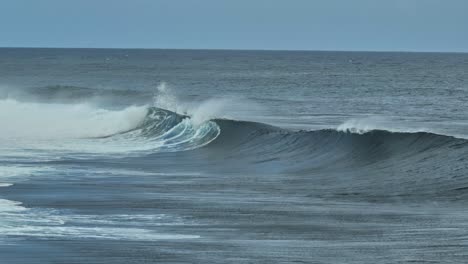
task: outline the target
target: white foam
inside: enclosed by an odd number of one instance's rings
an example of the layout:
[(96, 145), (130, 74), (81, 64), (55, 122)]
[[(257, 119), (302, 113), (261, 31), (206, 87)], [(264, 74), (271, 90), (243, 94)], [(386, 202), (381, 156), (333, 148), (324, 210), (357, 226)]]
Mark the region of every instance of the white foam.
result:
[(143, 106), (131, 106), (121, 110), (109, 110), (98, 108), (85, 104), (47, 104), (39, 103), (21, 102), (11, 99), (0, 100), (0, 140), (14, 140), (27, 138), (42, 139), (73, 138), (99, 137), (113, 134), (129, 130), (135, 127), (144, 120), (147, 113), (147, 107)]
[(177, 234), (160, 233), (154, 230), (155, 226), (168, 225), (180, 225), (184, 223), (179, 219), (163, 215), (78, 215), (70, 214), (68, 215), (56, 210), (38, 209), (29, 209), (24, 207), (18, 202), (0, 199), (0, 239), (5, 240), (10, 236), (55, 238), (59, 237), (68, 238), (82, 238), (126, 240), (147, 241), (162, 240), (185, 239), (195, 239), (201, 237), (197, 235)]
[(417, 128), (406, 122), (398, 121), (393, 120), (389, 118), (377, 116), (369, 116), (371, 117), (357, 118), (349, 119), (337, 127), (337, 131), (354, 133), (361, 134), (366, 133), (373, 130), (384, 130), (392, 132), (406, 132), (411, 133), (422, 132), (426, 132), (426, 130), (422, 128)]
[[(0, 100), (0, 124), (4, 125), (0, 130), (0, 154), (2, 160), (17, 161), (28, 159), (45, 161), (59, 159), (64, 156), (80, 158), (79, 156), (107, 154), (127, 154), (161, 150), (168, 151), (176, 151), (192, 149), (206, 144), (213, 140), (208, 133), (220, 129), (212, 122), (202, 122), (196, 127), (186, 119), (173, 129), (183, 128), (183, 135), (173, 135), (167, 133), (159, 138), (152, 138), (140, 136), (141, 130), (134, 130), (129, 133), (118, 134), (137, 128), (147, 116), (149, 106), (133, 106), (118, 110), (108, 110), (84, 104), (73, 105), (69, 104), (48, 104), (19, 102), (11, 99)], [(164, 102), (171, 102), (170, 98)], [(115, 136), (105, 138), (110, 135)], [(175, 142), (177, 138), (180, 142)]]
[[(0, 199), (0, 215), (1, 217), (2, 213), (21, 212), (27, 210), (25, 207), (21, 206), (21, 203), (19, 202), (2, 199)], [(1, 228), (2, 221), (0, 218), (0, 226)]]
[(6, 230), (2, 230), (2, 235), (15, 236), (23, 236), (38, 237), (55, 238), (59, 237), (72, 238), (84, 238), (101, 239), (124, 240), (146, 241), (163, 240), (194, 239), (200, 238), (200, 236), (196, 235), (173, 234), (161, 233), (157, 233), (150, 230), (138, 228), (123, 228), (101, 227), (85, 227), (45, 226), (34, 226), (26, 225), (28, 226), (15, 227), (11, 227)]

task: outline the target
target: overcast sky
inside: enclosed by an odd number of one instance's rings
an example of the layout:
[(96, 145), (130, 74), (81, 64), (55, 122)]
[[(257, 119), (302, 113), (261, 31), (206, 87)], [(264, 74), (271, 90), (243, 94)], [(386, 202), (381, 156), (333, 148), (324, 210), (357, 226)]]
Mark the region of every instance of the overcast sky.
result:
[(135, 48), (277, 49), (288, 50), (331, 50), (440, 51), (461, 51), (468, 52), (468, 0), (199, 0), (0, 0), (0, 47), (84, 47)]

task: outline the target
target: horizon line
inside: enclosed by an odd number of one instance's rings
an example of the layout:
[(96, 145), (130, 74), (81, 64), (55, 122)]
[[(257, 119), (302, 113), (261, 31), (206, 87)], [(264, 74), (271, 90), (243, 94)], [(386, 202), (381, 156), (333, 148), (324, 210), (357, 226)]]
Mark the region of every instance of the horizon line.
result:
[(228, 48), (166, 48), (132, 47), (133, 48), (125, 47), (67, 47), (53, 46), (49, 47), (35, 46), (0, 46), (0, 49), (82, 49), (123, 50), (174, 50), (197, 51), (267, 51), (290, 52), (366, 52), (373, 53), (371, 52), (380, 53), (443, 53), (460, 54), (464, 54), (468, 53), (468, 51), (441, 51), (431, 50), (427, 51), (405, 50), (348, 50), (318, 49), (260, 49)]

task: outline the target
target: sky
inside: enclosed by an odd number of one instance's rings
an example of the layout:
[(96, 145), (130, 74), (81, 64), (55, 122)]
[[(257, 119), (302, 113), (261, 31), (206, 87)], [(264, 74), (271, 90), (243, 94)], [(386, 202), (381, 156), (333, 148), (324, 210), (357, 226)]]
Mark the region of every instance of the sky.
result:
[(199, 49), (335, 50), (394, 51), (427, 51), (468, 52), (468, 0), (0, 0), (0, 47), (72, 47), (95, 48), (154, 48)]

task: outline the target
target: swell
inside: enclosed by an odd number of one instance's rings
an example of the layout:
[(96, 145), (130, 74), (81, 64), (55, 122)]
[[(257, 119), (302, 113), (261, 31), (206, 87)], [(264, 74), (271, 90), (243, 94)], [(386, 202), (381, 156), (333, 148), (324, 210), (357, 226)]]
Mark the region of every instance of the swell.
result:
[(133, 137), (148, 138), (152, 140), (171, 138), (175, 135), (184, 135), (189, 129), (193, 132), (203, 129), (210, 138), (203, 144), (209, 151), (240, 160), (258, 164), (270, 161), (284, 161), (283, 169), (294, 169), (298, 171), (314, 168), (344, 168), (356, 166), (364, 167), (373, 166), (390, 162), (398, 162), (402, 164), (412, 161), (416, 168), (420, 162), (436, 157), (441, 160), (457, 154), (461, 160), (468, 151), (468, 140), (446, 135), (442, 135), (428, 132), (395, 132), (383, 130), (373, 130), (358, 133), (350, 130), (327, 129), (311, 131), (294, 131), (262, 123), (221, 119), (214, 119), (195, 126), (191, 121), (194, 117), (179, 114), (152, 106), (148, 111), (144, 120), (134, 129), (109, 136), (129, 135)]
[[(277, 192), (290, 191), (297, 195), (308, 195), (350, 197), (373, 199), (384, 197), (446, 197), (452, 199), (468, 199), (468, 140), (426, 132), (394, 132), (382, 130), (373, 130), (361, 133), (331, 129), (311, 131), (294, 131), (261, 123), (220, 119), (214, 119), (201, 122), (192, 122), (198, 117), (182, 115), (156, 107), (130, 108), (119, 111), (96, 109), (87, 107), (79, 108), (53, 104), (49, 110), (43, 105), (36, 104), (28, 105), (12, 101), (5, 101), (4, 105), (10, 113), (4, 117), (11, 117), (13, 108), (23, 109), (13, 119), (29, 117), (19, 129), (27, 128), (26, 140), (8, 141), (6, 136), (1, 138), (0, 151), (15, 151), (15, 159), (22, 155), (28, 160), (58, 161), (56, 156), (65, 155), (60, 164), (77, 162), (75, 158), (92, 161), (98, 156), (106, 159), (125, 158), (132, 159), (124, 166), (140, 166), (149, 162), (153, 166), (211, 172), (221, 175), (252, 175), (266, 183), (256, 182), (254, 187), (279, 179), (288, 187), (278, 188)], [(45, 115), (59, 115), (59, 119), (55, 118), (49, 123), (70, 124), (73, 133), (65, 133), (65, 137), (55, 129), (45, 137), (47, 141), (38, 141), (37, 134), (43, 132), (47, 119), (40, 119), (35, 131), (31, 131), (31, 122)], [(69, 139), (68, 135), (78, 135), (82, 137)], [(104, 118), (88, 118), (96, 114)], [(126, 122), (115, 127), (122, 119)], [(91, 131), (93, 136), (84, 138)], [(77, 117), (84, 117), (80, 123)], [(70, 112), (75, 117), (70, 119)], [(16, 134), (21, 131), (12, 131)]]
[[(275, 187), (278, 192), (291, 192), (297, 195), (374, 200), (393, 199), (423, 199), (432, 200), (442, 198), (467, 200), (468, 196), (468, 140), (426, 132), (394, 132), (382, 130), (373, 130), (361, 133), (331, 129), (311, 131), (293, 131), (261, 123), (220, 119), (215, 119), (207, 122), (216, 126), (205, 127), (207, 137), (191, 137), (198, 139), (206, 139), (188, 147), (178, 141), (175, 151), (190, 150), (176, 155), (164, 155), (159, 152), (148, 158), (160, 165), (167, 165), (211, 172), (221, 175), (255, 175), (255, 184), (249, 188), (258, 190), (272, 182), (280, 181), (284, 183), (284, 187)], [(151, 108), (147, 118), (137, 130), (141, 136), (163, 140), (176, 125), (190, 121), (191, 117), (156, 108)]]
[(451, 199), (468, 199), (468, 140), (425, 132), (393, 132), (382, 130), (374, 130), (363, 133), (357, 133), (329, 129), (313, 131), (292, 131), (259, 123), (227, 120), (215, 120), (221, 131), (220, 135), (205, 148), (223, 162), (223, 170), (241, 171), (258, 173), (287, 175), (284, 180), (289, 189), (295, 189), (295, 193), (315, 194), (326, 197), (333, 196), (351, 198), (380, 199), (384, 197), (415, 198), (420, 199), (424, 197), (430, 200), (436, 197), (445, 197)]
[(220, 135), (209, 147), (216, 148), (228, 148), (230, 152), (235, 150), (241, 152), (246, 150), (254, 154), (267, 154), (273, 152), (295, 156), (299, 153), (309, 157), (315, 154), (322, 154), (339, 150), (342, 154), (352, 155), (356, 160), (365, 154), (373, 154), (375, 160), (382, 158), (409, 155), (423, 155), (432, 151), (440, 151), (444, 149), (462, 149), (468, 147), (468, 140), (446, 135), (442, 135), (428, 132), (395, 132), (384, 130), (373, 130), (358, 133), (350, 130), (342, 131), (334, 129), (327, 129), (311, 131), (294, 131), (261, 123), (220, 119), (215, 120), (222, 131)]

